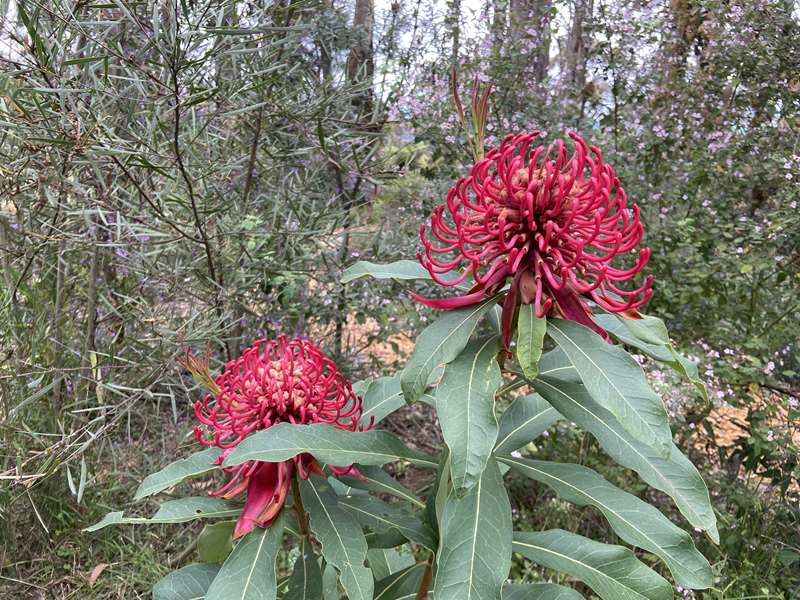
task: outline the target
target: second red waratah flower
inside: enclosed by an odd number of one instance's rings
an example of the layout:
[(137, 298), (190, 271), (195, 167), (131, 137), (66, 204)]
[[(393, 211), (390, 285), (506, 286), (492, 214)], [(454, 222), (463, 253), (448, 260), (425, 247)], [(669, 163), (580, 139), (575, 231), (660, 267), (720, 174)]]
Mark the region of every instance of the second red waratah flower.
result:
[(608, 334), (591, 319), (587, 298), (609, 312), (624, 313), (642, 305), (652, 295), (652, 275), (640, 286), (627, 291), (618, 285), (631, 279), (643, 269), (651, 256), (648, 248), (641, 248), (628, 268), (612, 267), (612, 261), (632, 252), (644, 234), (636, 204), (628, 205), (624, 191), (612, 167), (604, 162), (600, 151), (574, 133), (569, 134), (576, 148), (571, 156), (560, 138), (548, 147), (533, 144), (540, 132), (511, 135), (474, 165), (469, 176), (460, 178), (448, 194), (447, 202), (434, 210), (429, 230), (422, 224), (421, 235), (424, 251), (417, 256), (436, 283), (450, 287), (470, 280), (474, 283), (464, 295), (443, 299), (415, 298), (431, 307), (448, 309), (472, 305), (502, 290), (510, 278), (511, 285), (503, 300), (502, 329), (504, 347), (510, 343), (512, 321), (518, 304), (534, 304), (538, 318), (553, 313), (586, 325), (608, 340)]
[[(213, 393), (195, 404), (195, 413), (201, 424), (194, 429), (196, 440), (205, 445), (218, 447), (224, 450), (215, 464), (221, 464), (234, 447), (253, 432), (284, 422), (297, 424), (328, 423), (337, 428), (351, 431), (368, 429), (372, 424), (361, 425), (362, 399), (353, 392), (351, 384), (338, 370), (333, 361), (307, 340), (281, 335), (276, 341), (258, 340), (237, 359), (228, 363), (222, 374), (212, 380), (208, 372), (207, 364), (188, 354), (184, 363)], [(313, 470), (320, 470), (311, 455), (301, 454), (292, 459), (279, 463), (253, 461), (223, 469), (232, 476), (225, 485), (210, 495), (229, 499), (247, 491), (245, 504), (234, 531), (234, 538), (240, 537), (258, 526), (267, 527), (283, 508), (294, 471), (305, 480)], [(329, 467), (337, 474), (355, 473), (353, 466)]]

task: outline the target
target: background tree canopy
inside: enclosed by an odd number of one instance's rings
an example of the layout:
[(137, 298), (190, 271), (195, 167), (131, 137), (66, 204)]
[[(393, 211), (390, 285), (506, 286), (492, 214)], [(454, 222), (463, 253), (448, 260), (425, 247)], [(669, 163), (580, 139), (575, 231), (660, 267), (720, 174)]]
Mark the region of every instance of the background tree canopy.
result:
[[(487, 146), (521, 130), (543, 129), (549, 139), (573, 128), (603, 152), (642, 213), (656, 291), (646, 310), (665, 319), (682, 350), (694, 356), (711, 392), (707, 401), (688, 386), (666, 399), (680, 444), (708, 475), (721, 521), (722, 545), (708, 550), (719, 580), (702, 598), (793, 598), (800, 584), (800, 513), (798, 507), (798, 405), (800, 374), (800, 8), (790, 0), (468, 0), (391, 2), (368, 0), (84, 2), (0, 0), (0, 495), (0, 584), (22, 597), (134, 598), (165, 570), (164, 555), (194, 551), (164, 525), (134, 557), (133, 531), (92, 537), (77, 532), (110, 505), (121, 503), (142, 475), (190, 440), (191, 405), (201, 393), (175, 359), (183, 346), (210, 347), (217, 369), (255, 339), (282, 332), (312, 336), (357, 380), (405, 362), (407, 339), (431, 313), (399, 292), (394, 302), (375, 299), (366, 284), (340, 285), (341, 271), (358, 258), (379, 262), (416, 256), (419, 226), (473, 161), (451, 101), (451, 69), (456, 66), (461, 96), (468, 99), (475, 81), (493, 84)], [(513, 502), (518, 520), (550, 518), (530, 509), (544, 502), (557, 515), (560, 501), (521, 479)], [(555, 456), (569, 445), (589, 464), (603, 463), (590, 439), (554, 428), (543, 451)], [(542, 574), (519, 562), (519, 576), (534, 580)], [(669, 375), (648, 366), (655, 384)], [(620, 469), (608, 466), (608, 477), (627, 477)], [(412, 406), (403, 418), (413, 420), (422, 408)]]

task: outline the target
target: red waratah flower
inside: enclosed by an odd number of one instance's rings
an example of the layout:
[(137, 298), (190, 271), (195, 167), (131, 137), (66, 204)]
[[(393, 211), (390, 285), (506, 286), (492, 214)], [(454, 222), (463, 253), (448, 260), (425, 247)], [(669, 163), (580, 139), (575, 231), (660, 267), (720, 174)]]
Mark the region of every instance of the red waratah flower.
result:
[[(296, 424), (325, 423), (350, 431), (368, 429), (372, 421), (365, 427), (359, 425), (363, 401), (353, 392), (350, 382), (341, 375), (334, 363), (309, 341), (280, 335), (275, 341), (258, 340), (237, 359), (230, 362), (209, 388), (214, 392), (195, 404), (195, 413), (202, 425), (194, 428), (195, 438), (203, 445), (220, 447), (224, 451), (215, 464), (221, 464), (234, 447), (252, 432), (268, 428), (280, 422), (288, 422)], [(295, 468), (304, 480), (313, 470), (320, 471), (311, 455), (302, 454), (282, 463), (253, 461), (223, 469), (233, 476), (223, 487), (210, 495), (230, 499), (247, 490), (245, 505), (234, 531), (234, 539), (252, 531), (255, 525), (268, 526), (283, 507)], [(184, 364), (192, 370), (203, 362), (187, 354)], [(357, 474), (352, 466), (330, 468), (337, 474)]]
[(413, 294), (420, 302), (435, 308), (449, 309), (471, 305), (501, 290), (509, 278), (512, 284), (503, 302), (502, 326), (504, 347), (508, 348), (513, 317), (518, 303), (534, 304), (538, 318), (554, 312), (591, 328), (608, 340), (608, 334), (593, 322), (586, 298), (610, 312), (631, 314), (651, 296), (652, 275), (647, 277), (643, 285), (627, 292), (617, 285), (632, 278), (644, 268), (651, 254), (648, 248), (641, 248), (632, 266), (623, 269), (612, 266), (614, 259), (633, 250), (641, 240), (643, 232), (637, 205), (627, 205), (626, 195), (612, 167), (604, 163), (599, 149), (589, 146), (575, 133), (568, 133), (575, 144), (575, 152), (570, 158), (561, 139), (546, 147), (532, 145), (539, 131), (507, 136), (498, 148), (492, 149), (474, 165), (469, 176), (460, 178), (448, 194), (446, 205), (439, 205), (432, 214), (429, 240), (424, 224), (420, 229), (424, 252), (417, 255), (436, 283), (451, 287), (471, 278), (475, 283), (465, 295), (443, 299), (429, 299)]

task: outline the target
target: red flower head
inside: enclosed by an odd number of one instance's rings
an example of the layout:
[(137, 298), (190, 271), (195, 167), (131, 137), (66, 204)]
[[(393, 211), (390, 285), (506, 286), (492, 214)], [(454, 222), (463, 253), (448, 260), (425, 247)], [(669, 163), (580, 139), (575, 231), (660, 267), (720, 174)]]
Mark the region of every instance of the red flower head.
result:
[(458, 285), (470, 276), (475, 283), (466, 295), (444, 299), (415, 298), (431, 307), (449, 309), (473, 304), (501, 290), (509, 278), (512, 283), (503, 303), (503, 342), (507, 349), (511, 335), (511, 325), (518, 302), (534, 304), (538, 318), (554, 312), (588, 326), (608, 340), (607, 333), (591, 320), (586, 298), (612, 313), (630, 311), (646, 302), (652, 293), (652, 276), (648, 276), (642, 286), (628, 292), (617, 285), (634, 277), (648, 262), (650, 250), (643, 247), (630, 268), (613, 267), (614, 258), (632, 252), (643, 236), (637, 205), (627, 205), (626, 196), (612, 167), (604, 163), (600, 152), (574, 133), (568, 134), (575, 144), (575, 153), (569, 158), (562, 139), (547, 147), (532, 145), (539, 131), (509, 136), (474, 165), (469, 176), (460, 178), (449, 192), (446, 205), (437, 206), (431, 219), (432, 239), (427, 238), (424, 224), (420, 230), (425, 252), (417, 255), (434, 280), (445, 286)]
[[(296, 424), (325, 423), (351, 431), (366, 429), (359, 425), (362, 409), (362, 399), (354, 394), (350, 382), (343, 377), (334, 363), (309, 341), (280, 335), (275, 341), (258, 340), (237, 359), (229, 362), (210, 388), (214, 392), (195, 404), (195, 413), (202, 426), (195, 426), (194, 433), (198, 442), (224, 449), (216, 464), (221, 464), (234, 447), (252, 432), (270, 427), (283, 421)], [(229, 482), (211, 495), (229, 499), (247, 490), (247, 498), (234, 532), (234, 538), (242, 536), (258, 525), (262, 527), (269, 525), (283, 507), (295, 467), (303, 479), (319, 468), (309, 454), (302, 454), (282, 463), (253, 461), (223, 469), (233, 475)], [(336, 473), (355, 473), (351, 467), (330, 467)], [(188, 357), (184, 364), (188, 366), (203, 363)]]

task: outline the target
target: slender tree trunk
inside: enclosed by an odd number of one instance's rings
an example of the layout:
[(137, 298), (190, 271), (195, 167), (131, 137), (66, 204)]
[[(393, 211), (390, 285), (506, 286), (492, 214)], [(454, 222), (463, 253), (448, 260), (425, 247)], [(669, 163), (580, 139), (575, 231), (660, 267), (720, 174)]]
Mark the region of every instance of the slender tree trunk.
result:
[[(329, 40), (320, 38), (317, 43), (320, 55), (320, 73), (323, 85), (331, 82), (332, 62), (329, 44)], [(321, 0), (322, 13), (327, 16), (332, 16), (333, 10), (333, 0)]]
[(353, 102), (356, 107), (360, 108), (362, 113), (370, 113), (372, 108), (373, 92), (374, 59), (373, 53), (374, 17), (374, 0), (356, 0), (352, 28), (355, 35), (355, 40), (347, 58), (346, 69), (347, 80), (352, 86), (357, 86), (358, 90), (354, 97)]
[(515, 66), (520, 69), (532, 74), (535, 81), (539, 84), (545, 79), (549, 65), (549, 56), (551, 36), (551, 16), (552, 0), (511, 0), (510, 9), (511, 31), (510, 40), (518, 44), (523, 40), (530, 40), (534, 42), (532, 51), (519, 53), (517, 60), (522, 63)]
[[(347, 82), (358, 90), (352, 99), (353, 106), (367, 125), (373, 118), (373, 85), (374, 65), (373, 46), (374, 24), (374, 0), (356, 0), (353, 22), (353, 30), (356, 35), (348, 56), (346, 67)], [(350, 250), (350, 230), (353, 218), (352, 212), (363, 179), (358, 175), (351, 189), (347, 189), (349, 177), (347, 173), (343, 173), (340, 166), (332, 166), (336, 183), (337, 194), (343, 201), (343, 234), (338, 254), (339, 268), (344, 269)], [(335, 337), (336, 352), (340, 355), (344, 353), (344, 329), (347, 317), (347, 291), (345, 285), (340, 285), (337, 306), (337, 314), (335, 318)]]
[(449, 0), (448, 5), (448, 10), (446, 20), (446, 26), (451, 39), (450, 60), (451, 65), (457, 67), (459, 63), (460, 39), (461, 0)]
[(572, 22), (568, 42), (566, 57), (564, 87), (562, 91), (565, 96), (570, 95), (579, 99), (583, 96), (586, 85), (586, 64), (588, 56), (588, 52), (591, 42), (591, 26), (593, 11), (593, 0), (575, 0)]
[(493, 4), (492, 27), (494, 48), (498, 48), (504, 37), (506, 31), (508, 20), (508, 16), (509, 0), (494, 0)]

